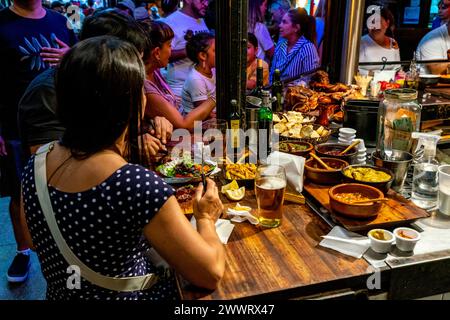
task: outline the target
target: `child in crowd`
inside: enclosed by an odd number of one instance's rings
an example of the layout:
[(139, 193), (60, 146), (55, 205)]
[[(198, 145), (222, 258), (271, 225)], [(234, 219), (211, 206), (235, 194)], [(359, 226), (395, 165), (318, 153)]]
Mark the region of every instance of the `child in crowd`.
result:
[[(194, 35), (191, 31), (186, 34), (187, 45), (186, 43), (186, 51), (187, 55), (194, 63), (194, 67), (191, 69), (183, 87), (182, 94), (182, 104), (183, 114), (186, 115), (206, 101), (209, 97), (215, 100), (216, 94), (215, 59), (215, 38), (210, 32), (201, 32)], [(215, 117), (215, 109), (209, 116), (211, 117)]]
[[(247, 53), (247, 69), (246, 73), (247, 83), (247, 90), (252, 90), (256, 87), (257, 65), (257, 61), (258, 43), (257, 39), (254, 34), (248, 32)], [(265, 86), (269, 85), (269, 67), (267, 63), (262, 59), (263, 71), (263, 85)]]
[(144, 56), (144, 60), (146, 67), (146, 78), (144, 86), (147, 99), (147, 104), (145, 113), (146, 117), (152, 118), (156, 116), (164, 117), (172, 124), (175, 129), (180, 128), (193, 130), (195, 121), (201, 121), (207, 118), (215, 107), (215, 95), (203, 99), (197, 106), (196, 110), (187, 115), (182, 115), (182, 107), (179, 108), (179, 101), (169, 86), (160, 74), (160, 69), (164, 68), (168, 65), (172, 50), (171, 45), (174, 33), (169, 25), (161, 21), (153, 21), (146, 29), (150, 43), (149, 54)]

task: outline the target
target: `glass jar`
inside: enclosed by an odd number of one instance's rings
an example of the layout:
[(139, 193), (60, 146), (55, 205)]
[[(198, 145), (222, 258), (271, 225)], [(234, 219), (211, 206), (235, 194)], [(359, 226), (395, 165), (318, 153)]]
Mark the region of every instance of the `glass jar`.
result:
[(404, 88), (400, 89), (385, 90), (384, 94), (384, 98), (380, 103), (378, 112), (377, 135), (377, 150), (386, 157), (390, 157), (393, 150), (398, 150), (410, 152), (412, 145), (411, 132), (420, 131), (421, 106), (417, 101), (418, 92), (415, 89)]

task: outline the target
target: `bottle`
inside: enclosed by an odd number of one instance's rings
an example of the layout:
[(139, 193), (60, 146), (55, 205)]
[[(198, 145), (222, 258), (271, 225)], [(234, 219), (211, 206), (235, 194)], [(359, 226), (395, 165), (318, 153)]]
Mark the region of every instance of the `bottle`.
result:
[(419, 81), (419, 72), (417, 67), (416, 58), (416, 51), (415, 53), (414, 51), (412, 61), (411, 59), (409, 70), (406, 75), (406, 79), (405, 81), (408, 88), (416, 89), (417, 90), (418, 89)]
[(425, 133), (413, 132), (412, 134), (412, 138), (419, 139), (417, 150), (420, 150), (423, 145), (423, 157), (417, 160), (416, 164), (414, 165), (413, 182), (412, 193), (411, 200), (418, 206), (424, 209), (432, 209), (437, 205), (438, 195), (438, 172), (439, 162), (435, 159), (437, 142), (440, 140), (440, 136)]
[(231, 100), (232, 112), (230, 116), (231, 142), (232, 151), (236, 154), (237, 154), (238, 150), (240, 147), (240, 139), (241, 119), (241, 115), (237, 101), (235, 99)]
[(276, 69), (274, 73), (274, 78), (272, 86), (272, 97), (276, 97), (276, 102), (275, 100), (272, 104), (272, 110), (275, 112), (283, 112), (283, 106), (284, 102), (283, 95), (283, 84), (281, 81), (280, 76), (281, 78), (280, 70)]
[(262, 98), (263, 84), (263, 63), (262, 59), (257, 59), (257, 65), (256, 78), (257, 76), (256, 82), (256, 86), (255, 91), (253, 95), (259, 98)]
[(262, 103), (258, 111), (258, 126), (259, 130), (258, 134), (259, 138), (258, 143), (258, 156), (260, 160), (264, 161), (267, 157), (267, 156), (271, 151), (271, 138), (273, 123), (273, 115), (271, 107), (271, 96), (269, 91), (262, 90)]

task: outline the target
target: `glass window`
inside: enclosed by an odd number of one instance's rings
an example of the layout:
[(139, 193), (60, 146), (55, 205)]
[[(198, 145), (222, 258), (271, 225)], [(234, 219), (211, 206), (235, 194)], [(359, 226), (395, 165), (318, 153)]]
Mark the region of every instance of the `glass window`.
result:
[(433, 22), (437, 17), (438, 19), (438, 9), (439, 11), (438, 5), (440, 1), (441, 0), (432, 0), (431, 3), (429, 19), (428, 27), (431, 28), (432, 28)]

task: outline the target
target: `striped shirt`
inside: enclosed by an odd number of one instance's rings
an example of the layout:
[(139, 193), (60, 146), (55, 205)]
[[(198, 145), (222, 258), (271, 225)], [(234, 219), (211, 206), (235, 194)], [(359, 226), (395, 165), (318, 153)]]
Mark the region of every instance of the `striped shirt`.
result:
[(279, 68), (281, 74), (281, 80), (285, 80), (291, 78), (298, 78), (299, 75), (319, 67), (319, 57), (316, 48), (313, 43), (308, 40), (302, 35), (289, 53), (287, 52), (288, 44), (286, 39), (282, 38), (281, 37), (276, 47), (272, 63), (270, 75), (270, 82), (272, 83), (274, 71)]

